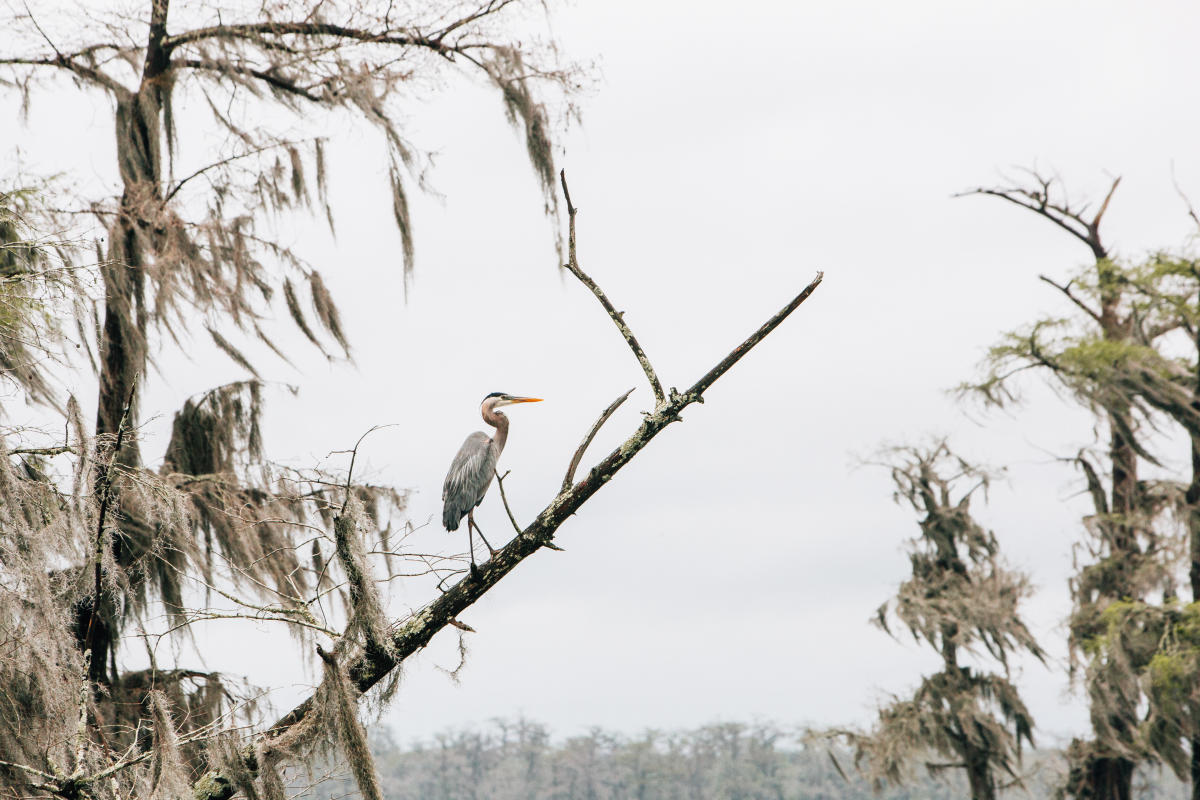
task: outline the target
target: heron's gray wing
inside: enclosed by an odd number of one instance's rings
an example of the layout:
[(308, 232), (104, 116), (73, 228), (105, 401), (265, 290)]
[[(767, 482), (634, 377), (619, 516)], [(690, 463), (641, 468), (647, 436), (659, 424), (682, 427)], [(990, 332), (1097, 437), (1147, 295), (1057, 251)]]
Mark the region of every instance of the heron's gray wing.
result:
[(498, 454), (489, 437), (484, 432), (475, 432), (468, 436), (452, 462), (443, 486), (443, 521), (447, 530), (456, 530), (463, 517), (481, 502), (494, 476)]

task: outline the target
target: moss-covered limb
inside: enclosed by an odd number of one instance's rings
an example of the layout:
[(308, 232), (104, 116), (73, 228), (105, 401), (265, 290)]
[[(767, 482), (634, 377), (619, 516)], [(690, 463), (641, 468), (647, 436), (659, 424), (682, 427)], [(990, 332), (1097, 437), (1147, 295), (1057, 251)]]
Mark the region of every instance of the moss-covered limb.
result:
[[(346, 667), (347, 674), (359, 692), (366, 692), (382, 680), (405, 659), (427, 645), (432, 638), (478, 600), (525, 559), (543, 547), (551, 547), (553, 538), (559, 527), (667, 426), (679, 420), (681, 412), (694, 403), (703, 402), (703, 392), (773, 330), (809, 297), (823, 279), (819, 272), (815, 279), (798, 295), (685, 392), (675, 392), (652, 413), (646, 415), (636, 431), (588, 472), (584, 478), (556, 496), (522, 532), (496, 553), (494, 557), (391, 631), (391, 649), (376, 648), (368, 650)], [(247, 758), (253, 755), (256, 745), (283, 736), (302, 721), (315, 708), (315, 698), (311, 696), (280, 719), (243, 750)], [(196, 800), (229, 800), (237, 790), (234, 782), (219, 770), (206, 775), (195, 786)]]
[(362, 631), (365, 649), (377, 659), (386, 659), (389, 646), (385, 629), (386, 623), (379, 597), (369, 571), (356, 520), (361, 512), (361, 505), (356, 500), (353, 504), (349, 503), (334, 520), (334, 531), (336, 554), (347, 578), (351, 609), (351, 625)]

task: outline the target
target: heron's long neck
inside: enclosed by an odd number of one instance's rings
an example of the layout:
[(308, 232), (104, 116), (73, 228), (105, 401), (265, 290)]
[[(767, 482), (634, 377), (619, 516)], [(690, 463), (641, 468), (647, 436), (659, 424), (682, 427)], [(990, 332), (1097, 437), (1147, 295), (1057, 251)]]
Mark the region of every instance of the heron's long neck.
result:
[(489, 407), (485, 407), (482, 412), (483, 420), (488, 424), (495, 427), (496, 431), (492, 439), (498, 451), (502, 451), (505, 445), (509, 429), (509, 420), (506, 415)]

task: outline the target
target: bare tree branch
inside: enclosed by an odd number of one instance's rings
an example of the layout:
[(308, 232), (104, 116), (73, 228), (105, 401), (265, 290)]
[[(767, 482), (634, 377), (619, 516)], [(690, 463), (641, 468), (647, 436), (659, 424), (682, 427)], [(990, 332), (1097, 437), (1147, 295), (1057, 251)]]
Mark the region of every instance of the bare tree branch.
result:
[[(494, 472), (503, 506), (514, 530), (518, 535), (523, 532), (513, 513), (509, 504), (503, 482), (511, 471), (506, 471), (503, 476), (496, 472)], [(543, 546), (552, 550), (563, 552), (563, 548), (551, 542), (546, 542)]]
[(262, 44), (264, 37), (298, 36), (348, 39), (375, 44), (420, 46), (429, 48), (441, 53), (447, 50), (440, 42), (420, 35), (403, 35), (385, 31), (372, 31), (319, 22), (260, 22), (240, 24), (218, 25), (195, 29), (167, 38), (163, 44), (168, 50), (207, 39), (240, 39)]
[(493, 0), (478, 11), (467, 15), (449, 24), (430, 37), (432, 41), (441, 42), (452, 32), (462, 27), (499, 11), (517, 0)]
[(253, 77), (266, 83), (271, 87), (315, 103), (323, 102), (328, 98), (312, 93), (309, 89), (289, 80), (274, 69), (263, 70), (236, 64), (211, 62), (198, 59), (178, 59), (173, 62), (174, 66), (214, 72), (221, 74), (233, 73)]
[(1200, 218), (1189, 197), (1186, 192), (1182, 188), (1174, 171), (1174, 166), (1172, 163), (1172, 181), (1176, 192), (1184, 203), (1187, 213), (1189, 217), (1197, 227), (1200, 232)]
[(176, 182), (173, 187), (169, 188), (164, 197), (164, 204), (169, 203), (180, 190), (190, 181), (205, 174), (211, 170), (218, 169), (236, 161), (258, 155), (270, 150), (283, 149), (296, 145), (294, 141), (287, 140), (283, 141), (274, 141), (268, 144), (212, 162), (201, 167)]
[(503, 506), (515, 532), (519, 535), (523, 531), (517, 522), (509, 504), (507, 498), (503, 485), (503, 479), (510, 474), (511, 470), (507, 470), (502, 476), (498, 471), (494, 470), (494, 473), (502, 501)]
[(1070, 281), (1065, 286), (1061, 285), (1045, 275), (1039, 275), (1039, 279), (1045, 282), (1059, 290), (1078, 307), (1086, 313), (1099, 324), (1103, 324), (1100, 314), (1091, 308), (1077, 296), (1072, 293), (1070, 289)]
[(564, 170), (560, 170), (560, 180), (567, 205), (569, 222), (568, 263), (564, 266), (594, 294), (615, 324), (640, 364), (652, 388), (657, 406), (661, 406), (666, 398), (661, 384), (647, 356), (623, 318), (625, 312), (618, 312), (598, 285), (579, 267), (576, 250), (575, 218), (578, 210), (571, 201)]
[(18, 57), (0, 58), (0, 65), (27, 66), (46, 66), (64, 69), (73, 73), (80, 78), (99, 86), (111, 92), (119, 98), (128, 99), (134, 95), (117, 81), (98, 69), (81, 64), (69, 56), (55, 56), (53, 57), (32, 58)]
[(798, 295), (731, 352), (719, 363), (703, 376), (682, 396), (692, 398), (689, 402), (703, 402), (702, 394), (730, 368), (772, 331), (810, 296), (823, 280), (823, 272), (818, 272), (813, 280)]
[(1099, 226), (1121, 181), (1119, 176), (1114, 179), (1099, 209), (1091, 219), (1085, 217), (1086, 206), (1074, 210), (1068, 202), (1056, 202), (1051, 197), (1057, 178), (1047, 178), (1036, 172), (1029, 173), (1038, 187), (1033, 189), (1016, 186), (993, 188), (981, 187), (954, 195), (958, 197), (974, 195), (985, 195), (999, 198), (1037, 213), (1069, 233), (1087, 246), (1098, 261), (1109, 259), (1109, 254), (1100, 237)]
[(602, 413), (593, 425), (572, 457), (561, 486), (561, 491), (567, 491), (573, 483), (575, 472), (587, 448), (603, 425), (635, 389), (631, 389), (612, 402)]

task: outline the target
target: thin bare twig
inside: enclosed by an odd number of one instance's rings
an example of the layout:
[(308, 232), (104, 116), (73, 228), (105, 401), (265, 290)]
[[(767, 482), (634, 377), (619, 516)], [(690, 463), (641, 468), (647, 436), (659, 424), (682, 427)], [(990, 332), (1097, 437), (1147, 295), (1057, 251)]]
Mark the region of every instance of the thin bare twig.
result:
[(573, 455), (562, 483), (560, 491), (567, 491), (573, 483), (576, 470), (586, 450), (602, 426), (624, 402), (635, 389), (631, 389), (616, 399), (603, 411)]
[(502, 476), (495, 469), (494, 472), (504, 508), (513, 527), (516, 533), (520, 534), (522, 529), (516, 520), (507, 499), (503, 484), (503, 479), (509, 475), (511, 470), (506, 471)]
[(644, 351), (623, 318), (625, 312), (618, 312), (601, 289), (579, 266), (576, 253), (576, 237), (575, 218), (578, 210), (571, 201), (564, 170), (560, 170), (560, 179), (568, 209), (569, 230), (568, 247), (568, 263), (564, 266), (594, 294), (617, 327), (644, 371), (653, 391), (657, 406), (661, 406), (665, 401), (665, 394), (661, 383)]
[(1093, 320), (1102, 325), (1104, 324), (1100, 314), (1095, 311), (1070, 291), (1070, 281), (1066, 285), (1062, 285), (1045, 275), (1039, 275), (1039, 279), (1047, 283), (1060, 291), (1078, 307), (1090, 316)]
[(190, 181), (214, 169), (218, 169), (235, 161), (259, 155), (265, 151), (295, 146), (297, 142), (289, 141), (275, 142), (224, 158), (201, 167), (178, 181), (167, 192), (163, 201), (164, 205), (172, 200), (182, 187)]
[(344, 500), (341, 513), (345, 514), (348, 505), (352, 483), (352, 475), (357, 455), (357, 450), (365, 438), (372, 433), (377, 430), (390, 427), (396, 427), (399, 423), (390, 423), (392, 424), (378, 425), (374, 426), (360, 436), (351, 452), (351, 458), (344, 487), (345, 491)]
[[(518, 536), (523, 532), (515, 518), (507, 499), (503, 484), (503, 481), (511, 471), (510, 470), (501, 475), (497, 472), (494, 473), (496, 478), (502, 502), (511, 523)], [(556, 551), (564, 551), (564, 549), (556, 545), (552, 542), (546, 541), (543, 546)]]
[(1171, 174), (1172, 172), (1172, 182), (1177, 193), (1184, 203), (1189, 217), (1196, 225), (1198, 230), (1200, 230), (1200, 218), (1189, 197), (1183, 189), (1179, 182), (1174, 169), (1174, 164), (1172, 163)]

